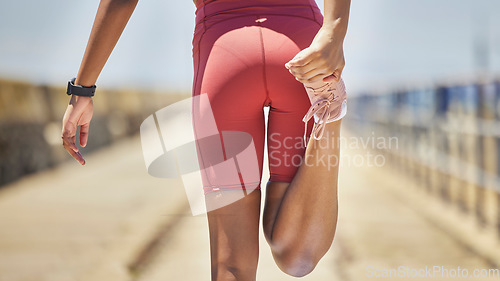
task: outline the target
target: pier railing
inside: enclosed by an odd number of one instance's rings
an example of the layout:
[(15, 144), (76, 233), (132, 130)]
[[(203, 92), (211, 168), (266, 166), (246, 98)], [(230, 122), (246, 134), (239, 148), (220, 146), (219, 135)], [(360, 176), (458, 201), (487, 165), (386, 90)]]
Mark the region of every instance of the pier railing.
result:
[(382, 94), (361, 95), (349, 99), (349, 117), (345, 120), (350, 129), (361, 136), (386, 138), (397, 137), (399, 142), (398, 148), (377, 150), (384, 155), (388, 163), (409, 176), (430, 195), (441, 198), (443, 202), (475, 217), (477, 227), (493, 229), (500, 236), (500, 80), (478, 83), (442, 85), (426, 88), (394, 91)]

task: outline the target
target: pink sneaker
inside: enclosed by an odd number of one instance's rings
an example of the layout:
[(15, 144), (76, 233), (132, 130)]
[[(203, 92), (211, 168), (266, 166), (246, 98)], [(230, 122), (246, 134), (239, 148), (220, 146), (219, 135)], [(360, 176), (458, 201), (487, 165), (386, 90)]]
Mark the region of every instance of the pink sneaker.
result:
[(322, 138), (324, 131), (325, 124), (338, 120), (344, 117), (347, 111), (347, 99), (345, 87), (343, 80), (341, 79), (337, 82), (320, 82), (312, 84), (304, 84), (304, 85), (312, 105), (302, 120), (305, 124), (304, 142), (307, 144), (306, 136), (307, 132), (307, 122), (314, 116), (315, 121), (311, 135), (314, 139), (318, 140)]

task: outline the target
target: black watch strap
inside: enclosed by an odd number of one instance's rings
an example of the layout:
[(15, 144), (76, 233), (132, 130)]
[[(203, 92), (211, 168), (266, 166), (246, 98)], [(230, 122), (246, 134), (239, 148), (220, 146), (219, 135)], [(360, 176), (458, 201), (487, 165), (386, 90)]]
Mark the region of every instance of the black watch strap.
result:
[(96, 85), (90, 86), (90, 87), (78, 85), (74, 85), (76, 78), (72, 78), (68, 83), (67, 91), (67, 95), (73, 95), (82, 96), (93, 97), (95, 93)]

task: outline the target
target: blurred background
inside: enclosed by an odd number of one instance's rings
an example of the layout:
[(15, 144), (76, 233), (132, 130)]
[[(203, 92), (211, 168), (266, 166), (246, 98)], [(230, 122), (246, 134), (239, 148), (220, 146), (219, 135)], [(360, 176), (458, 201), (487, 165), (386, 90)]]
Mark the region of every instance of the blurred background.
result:
[[(80, 167), (61, 147), (61, 120), (69, 99), (65, 94), (66, 81), (77, 74), (99, 1), (45, 1), (19, 0), (0, 2), (0, 281), (43, 280), (209, 280), (208, 230), (205, 216), (192, 217), (180, 179), (159, 179), (150, 177), (145, 169), (138, 132), (141, 122), (152, 113), (172, 103), (190, 96), (192, 74), (191, 48), (195, 8), (190, 1), (140, 1), (116, 47), (97, 81), (98, 88), (88, 147), (82, 149), (88, 165)], [(337, 234), (332, 248), (315, 271), (303, 280), (370, 280), (370, 273), (403, 267), (407, 269), (440, 268), (434, 280), (465, 279), (453, 274), (452, 269), (467, 269), (471, 280), (498, 280), (500, 264), (500, 1), (435, 0), (431, 1), (361, 0), (352, 2), (349, 29), (345, 42), (346, 67), (343, 73), (349, 96), (349, 113), (343, 122), (342, 162), (339, 183), (340, 212)], [(278, 271), (262, 238), (258, 280), (296, 280)], [(472, 276), (474, 269), (483, 269), (482, 276)], [(406, 279), (406, 275), (387, 279)]]

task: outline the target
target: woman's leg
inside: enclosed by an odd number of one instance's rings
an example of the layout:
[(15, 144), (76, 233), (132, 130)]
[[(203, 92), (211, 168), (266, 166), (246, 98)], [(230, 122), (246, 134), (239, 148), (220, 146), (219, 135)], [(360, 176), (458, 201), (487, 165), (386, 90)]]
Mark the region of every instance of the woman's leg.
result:
[[(254, 184), (253, 173), (250, 180), (246, 174), (251, 170), (256, 170), (258, 175), (257, 183), (260, 183), (265, 139), (265, 121), (262, 107), (267, 98), (262, 75), (262, 51), (259, 42), (260, 34), (258, 28), (250, 26), (255, 23), (255, 16), (233, 18), (216, 25), (205, 32), (198, 45), (199, 53), (195, 53), (194, 61), (196, 77), (194, 85), (194, 95), (206, 94), (210, 102), (210, 108), (203, 108), (196, 111), (203, 113), (211, 111), (221, 135), (220, 141), (216, 142), (209, 141), (206, 145), (198, 146), (200, 159), (204, 162), (203, 167), (207, 175), (204, 182), (205, 198), (207, 210), (212, 210), (207, 213), (210, 237), (212, 281), (226, 281), (230, 280), (251, 281), (256, 279), (258, 257), (260, 205), (261, 190), (249, 191), (249, 186)], [(251, 135), (255, 148), (256, 154), (249, 158), (244, 155), (233, 156), (241, 151), (234, 152), (230, 147), (247, 147), (246, 138), (233, 140), (224, 137), (225, 132), (238, 132)], [(233, 163), (232, 169), (240, 171), (236, 177), (230, 177), (228, 169), (220, 169), (221, 158), (227, 163)], [(202, 114), (199, 120), (195, 120), (195, 128), (203, 131), (205, 119)]]
[[(337, 220), (337, 188), (339, 153), (339, 137), (341, 120), (327, 124), (322, 140), (310, 139), (306, 148), (303, 143), (304, 125), (302, 119), (311, 105), (303, 84), (299, 82), (284, 68), (284, 64), (309, 45), (321, 25), (321, 14), (315, 13), (315, 20), (295, 15), (270, 17), (262, 23), (262, 36), (265, 49), (267, 86), (271, 102), (268, 123), (268, 143), (270, 178), (267, 188), (263, 222), (265, 236), (270, 246), (276, 263), (284, 272), (297, 277), (306, 275), (311, 272), (330, 247), (335, 233)], [(308, 133), (311, 133), (312, 121), (308, 125)]]
[(265, 236), (271, 247), (276, 263), (284, 272), (297, 277), (306, 275), (311, 272), (322, 257), (330, 248), (336, 229), (338, 204), (337, 199), (337, 189), (339, 150), (338, 146), (341, 120), (326, 125), (324, 137), (320, 140), (310, 140), (305, 153), (304, 159), (291, 183), (277, 182), (270, 181), (267, 186), (263, 223)]
[[(231, 280), (246, 281), (251, 281), (256, 280), (256, 274), (259, 251), (259, 230), (260, 202), (261, 194), (260, 190), (256, 190), (243, 198), (231, 204), (221, 208), (217, 208), (207, 213), (210, 233), (211, 269), (213, 281), (227, 281)], [(239, 191), (226, 190), (219, 192), (213, 192), (206, 195), (207, 208), (212, 204), (218, 204), (217, 200), (228, 200), (231, 195), (239, 196)], [(224, 199), (220, 198), (223, 195)]]

